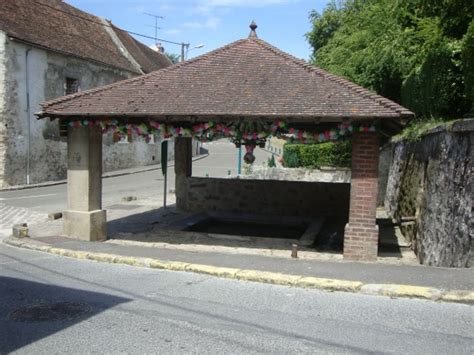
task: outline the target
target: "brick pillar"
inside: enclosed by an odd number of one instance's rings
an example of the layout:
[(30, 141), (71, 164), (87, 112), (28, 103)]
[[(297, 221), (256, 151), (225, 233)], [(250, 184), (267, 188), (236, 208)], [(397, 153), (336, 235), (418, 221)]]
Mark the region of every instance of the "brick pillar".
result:
[(379, 139), (377, 133), (367, 132), (354, 134), (352, 145), (352, 168), (349, 221), (345, 228), (344, 241), (344, 259), (350, 260), (367, 261), (374, 261), (377, 259), (378, 247), (378, 227), (376, 224), (376, 212), (378, 173), (379, 147)]
[(90, 126), (88, 127), (68, 127), (68, 169), (67, 178), (68, 208), (64, 215), (64, 233), (68, 236), (73, 238), (91, 241), (105, 240), (107, 238), (106, 229), (106, 211), (102, 210), (102, 134), (100, 126)]
[(176, 206), (178, 210), (187, 211), (187, 178), (192, 175), (192, 138), (177, 137), (175, 140), (175, 184)]

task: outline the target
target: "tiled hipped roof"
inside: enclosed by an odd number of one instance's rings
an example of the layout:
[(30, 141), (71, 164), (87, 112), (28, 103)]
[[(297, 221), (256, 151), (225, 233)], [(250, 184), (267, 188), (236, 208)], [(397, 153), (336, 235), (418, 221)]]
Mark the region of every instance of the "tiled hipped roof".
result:
[[(106, 65), (136, 73), (142, 74), (122, 53), (104, 26), (106, 24), (104, 20), (79, 10), (60, 0), (0, 0), (0, 30), (4, 32), (10, 37), (58, 52), (102, 63)], [(153, 51), (116, 27), (112, 27), (134, 59), (142, 68), (144, 73), (165, 67), (171, 64), (164, 55)]]
[(107, 117), (118, 116), (152, 117), (159, 119), (169, 116), (186, 120), (193, 117), (278, 117), (290, 119), (294, 122), (304, 122), (319, 118), (323, 121), (336, 121), (346, 118), (355, 119), (380, 118), (397, 118), (413, 116), (411, 112), (397, 104), (348, 81), (306, 63), (278, 49), (259, 39), (253, 37), (237, 41), (200, 57), (139, 77), (44, 103), (42, 116), (59, 116), (63, 115)]

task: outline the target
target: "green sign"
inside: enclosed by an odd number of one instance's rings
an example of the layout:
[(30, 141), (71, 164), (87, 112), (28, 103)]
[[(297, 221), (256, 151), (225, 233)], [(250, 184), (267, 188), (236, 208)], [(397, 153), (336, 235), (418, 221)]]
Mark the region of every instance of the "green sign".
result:
[(161, 149), (161, 164), (163, 176), (164, 175), (168, 174), (167, 173), (168, 153), (168, 141), (166, 140), (162, 142)]

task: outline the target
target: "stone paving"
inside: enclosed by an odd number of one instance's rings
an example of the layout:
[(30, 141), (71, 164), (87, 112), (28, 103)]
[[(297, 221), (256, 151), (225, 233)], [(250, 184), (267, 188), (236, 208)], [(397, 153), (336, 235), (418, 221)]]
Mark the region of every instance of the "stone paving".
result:
[(20, 223), (35, 224), (45, 222), (47, 221), (47, 214), (34, 211), (26, 208), (9, 206), (4, 204), (0, 203), (0, 239), (4, 237), (9, 236), (11, 233), (12, 225)]

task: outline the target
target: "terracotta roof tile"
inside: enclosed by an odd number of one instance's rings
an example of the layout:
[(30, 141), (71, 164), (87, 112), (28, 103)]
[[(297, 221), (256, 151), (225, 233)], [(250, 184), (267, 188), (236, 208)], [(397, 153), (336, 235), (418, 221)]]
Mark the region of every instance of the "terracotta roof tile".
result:
[[(9, 36), (41, 47), (87, 59), (93, 60), (107, 65), (141, 74), (121, 52), (105, 29), (104, 20), (75, 8), (60, 0), (0, 0), (0, 30), (5, 32)], [(170, 64), (162, 54), (153, 52), (124, 32), (118, 29), (117, 33), (127, 49), (146, 72), (164, 67)]]
[(120, 40), (140, 66), (145, 74), (147, 73), (164, 68), (168, 66), (172, 65), (172, 63), (165, 55), (158, 52), (152, 49), (140, 42), (136, 40), (126, 32), (115, 26), (111, 24), (114, 31), (117, 35)]
[(42, 116), (75, 115), (112, 117), (110, 116), (146, 116), (159, 118), (165, 116), (199, 117), (220, 116), (253, 117), (284, 117), (302, 121), (314, 119), (330, 120), (348, 118), (358, 119), (375, 118), (397, 118), (412, 116), (411, 112), (397, 104), (357, 85), (309, 64), (281, 51), (262, 40), (254, 38), (240, 40), (192, 60), (174, 65), (156, 72), (110, 85), (44, 103)]

